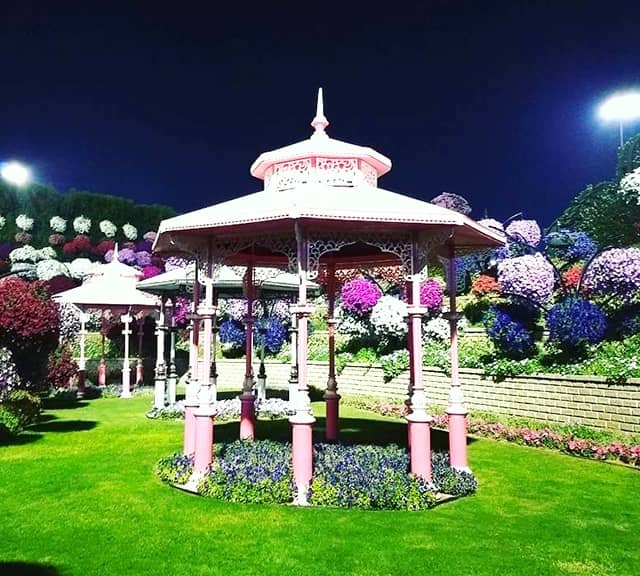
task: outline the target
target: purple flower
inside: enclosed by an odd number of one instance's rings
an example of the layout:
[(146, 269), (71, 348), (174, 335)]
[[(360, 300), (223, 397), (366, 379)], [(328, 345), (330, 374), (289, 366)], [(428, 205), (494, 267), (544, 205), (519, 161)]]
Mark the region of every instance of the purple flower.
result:
[(541, 239), (541, 231), (539, 226), (535, 220), (514, 220), (506, 227), (506, 234), (511, 237), (530, 246), (534, 247), (538, 245)]
[(135, 263), (140, 267), (151, 266), (151, 254), (146, 251), (140, 251), (135, 253)]
[(10, 253), (14, 250), (15, 246), (13, 243), (9, 242), (5, 242), (5, 243), (0, 244), (0, 259), (4, 260), (8, 259)]
[(370, 311), (376, 304), (382, 295), (380, 288), (374, 283), (363, 278), (357, 278), (344, 284), (341, 291), (342, 305), (344, 309), (360, 315)]
[(136, 253), (132, 249), (128, 248), (123, 248), (125, 249), (120, 250), (118, 254), (118, 260), (123, 263), (129, 265), (136, 265)]
[(582, 281), (584, 286), (590, 294), (598, 295), (617, 296), (627, 302), (632, 299), (640, 288), (640, 248), (615, 248), (603, 252), (594, 259), (583, 273)]
[(434, 279), (429, 279), (420, 284), (420, 304), (427, 307), (431, 313), (441, 311), (443, 300), (443, 290), (440, 282)]
[(524, 297), (539, 305), (546, 303), (550, 298), (555, 286), (555, 278), (554, 269), (547, 259), (540, 254), (535, 254), (506, 259), (498, 264), (498, 281), (504, 294)]
[(447, 209), (452, 210), (467, 216), (471, 213), (472, 209), (467, 200), (463, 196), (451, 193), (445, 192), (433, 198), (430, 202), (431, 203)]
[(139, 252), (144, 252), (151, 253), (152, 251), (153, 242), (149, 240), (145, 239), (137, 242), (136, 247), (136, 251)]

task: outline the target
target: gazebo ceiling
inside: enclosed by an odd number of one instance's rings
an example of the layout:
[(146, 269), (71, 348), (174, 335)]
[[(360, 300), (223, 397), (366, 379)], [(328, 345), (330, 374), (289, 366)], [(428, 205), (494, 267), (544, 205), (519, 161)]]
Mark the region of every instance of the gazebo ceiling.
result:
[(410, 237), (425, 239), (436, 235), (458, 251), (476, 250), (504, 245), (504, 236), (452, 210), (377, 187), (377, 178), (391, 168), (390, 160), (371, 149), (331, 139), (324, 133), (328, 122), (323, 114), (321, 94), (319, 94), (318, 109), (312, 124), (315, 130), (310, 138), (302, 142), (263, 154), (254, 162), (250, 173), (265, 181), (264, 190), (162, 221), (154, 246), (154, 252), (168, 254), (202, 248), (207, 239), (218, 242), (251, 237), (253, 248), (247, 252), (245, 246), (238, 249), (235, 256), (224, 260), (231, 263), (246, 262), (251, 255), (255, 264), (274, 264), (283, 258), (270, 250), (258, 250), (259, 245), (266, 246), (265, 237), (282, 235), (292, 237), (296, 226), (305, 230), (305, 236), (316, 238), (332, 234), (351, 238), (357, 247), (342, 246), (331, 254), (334, 260), (346, 264), (354, 258), (369, 260), (375, 264), (388, 264), (391, 256), (367, 244), (367, 238), (376, 234), (406, 239)]

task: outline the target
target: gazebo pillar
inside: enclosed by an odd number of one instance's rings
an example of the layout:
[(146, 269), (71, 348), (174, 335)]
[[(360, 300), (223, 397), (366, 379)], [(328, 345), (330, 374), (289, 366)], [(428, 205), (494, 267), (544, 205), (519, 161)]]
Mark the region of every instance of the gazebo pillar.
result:
[(453, 248), (449, 252), (448, 270), (449, 312), (444, 315), (449, 321), (450, 333), (451, 384), (447, 411), (448, 419), (450, 464), (452, 468), (469, 471), (467, 453), (466, 422), (467, 410), (464, 403), (464, 396), (459, 380), (457, 323), (461, 315), (456, 312), (456, 265)]
[(303, 234), (297, 222), (295, 228), (296, 232), (299, 281), (299, 291), (297, 304), (291, 307), (291, 311), (297, 314), (298, 320), (298, 376), (299, 384), (296, 396), (295, 414), (289, 418), (292, 428), (292, 451), (294, 482), (296, 491), (294, 503), (298, 505), (308, 505), (308, 492), (311, 481), (313, 469), (312, 460), (313, 445), (312, 438), (312, 426), (315, 420), (312, 414), (308, 386), (307, 347), (308, 325), (308, 319), (314, 308), (307, 301), (308, 249), (308, 241)]
[(411, 298), (408, 308), (410, 339), (411, 345), (409, 350), (414, 382), (411, 397), (410, 413), (406, 418), (409, 423), (409, 444), (411, 468), (412, 473), (430, 482), (432, 476), (431, 463), (431, 423), (433, 419), (427, 412), (427, 402), (424, 388), (422, 366), (422, 318), (427, 309), (420, 306), (420, 256), (418, 244), (415, 240), (412, 244), (412, 271), (410, 289)]
[(297, 347), (297, 334), (298, 330), (297, 325), (297, 315), (293, 312), (291, 315), (290, 342), (290, 348), (291, 364), (288, 391), (288, 400), (291, 407), (295, 407), (296, 403), (296, 396), (298, 388), (298, 370)]
[(142, 351), (144, 331), (144, 316), (138, 320), (137, 331), (138, 340), (136, 370), (136, 385), (142, 386), (144, 382), (144, 369), (143, 364)]
[(121, 316), (121, 321), (124, 325), (122, 333), (124, 336), (124, 353), (122, 373), (122, 389), (121, 398), (132, 398), (130, 383), (130, 371), (131, 373), (129, 351), (130, 340), (129, 338), (132, 332), (130, 326), (132, 319), (132, 315), (128, 312)]
[(165, 403), (166, 372), (165, 355), (165, 302), (164, 297), (161, 297), (160, 304), (157, 314), (156, 331), (155, 330), (156, 340), (156, 356), (154, 386), (154, 408), (160, 409), (164, 407)]
[(326, 415), (326, 430), (325, 434), (327, 440), (334, 441), (338, 439), (339, 431), (339, 403), (340, 397), (337, 393), (337, 384), (335, 370), (335, 327), (336, 323), (335, 314), (335, 264), (328, 265), (327, 276), (328, 311), (327, 315), (328, 331), (329, 370), (326, 390), (324, 395)]
[(198, 314), (203, 320), (203, 363), (201, 375), (202, 379), (198, 393), (198, 407), (194, 410), (195, 424), (195, 440), (194, 473), (198, 475), (203, 475), (210, 469), (213, 455), (214, 423), (215, 410), (211, 391), (210, 372), (211, 364), (212, 326), (215, 309), (213, 302), (213, 264), (209, 261), (209, 276), (205, 281), (205, 299), (198, 309)]
[(245, 279), (246, 287), (247, 314), (245, 318), (245, 330), (246, 336), (245, 343), (245, 377), (243, 383), (242, 393), (240, 397), (241, 405), (240, 428), (240, 440), (253, 440), (255, 435), (255, 422), (254, 407), (253, 384), (254, 386), (253, 375), (252, 357), (253, 351), (253, 330), (254, 320), (253, 313), (254, 291), (254, 267), (252, 262), (248, 262)]
[(167, 373), (167, 401), (170, 406), (176, 403), (176, 397), (178, 376), (176, 362), (175, 363), (176, 340), (176, 329), (174, 316), (171, 313), (169, 324), (170, 343), (169, 348), (169, 361)]
[(101, 356), (100, 361), (98, 366), (97, 377), (97, 382), (98, 386), (102, 387), (106, 386), (107, 382), (107, 377), (108, 373), (107, 366), (105, 360), (105, 345), (107, 325), (107, 321), (104, 315), (104, 310), (102, 310), (101, 315), (101, 327), (100, 331), (101, 335)]
[(199, 303), (199, 284), (195, 281), (193, 291), (193, 297), (191, 319), (189, 334), (189, 374), (184, 403), (185, 409), (184, 440), (183, 448), (184, 454), (189, 455), (195, 453), (195, 419), (194, 412), (198, 405), (199, 372), (198, 367), (199, 327), (200, 319), (196, 313)]
[(81, 311), (79, 315), (80, 319), (79, 344), (80, 344), (80, 355), (78, 365), (79, 368), (78, 373), (78, 381), (77, 396), (80, 398), (84, 397), (86, 380), (86, 354), (85, 350), (86, 346), (86, 337), (87, 333), (86, 326), (89, 316), (86, 312)]
[[(216, 359), (217, 334), (218, 332), (217, 313), (214, 312), (212, 320), (212, 354), (210, 376), (211, 395), (213, 402), (217, 402), (217, 379), (218, 377)], [(218, 302), (217, 292), (214, 290), (214, 306), (217, 312)]]

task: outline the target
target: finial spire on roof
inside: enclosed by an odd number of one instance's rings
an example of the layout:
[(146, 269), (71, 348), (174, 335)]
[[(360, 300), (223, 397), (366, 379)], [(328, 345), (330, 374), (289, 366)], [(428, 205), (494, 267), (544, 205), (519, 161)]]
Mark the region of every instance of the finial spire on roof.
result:
[(311, 125), (315, 130), (314, 135), (324, 134), (325, 128), (329, 125), (329, 121), (327, 119), (324, 114), (323, 107), (323, 91), (321, 87), (318, 90), (316, 114), (311, 123)]

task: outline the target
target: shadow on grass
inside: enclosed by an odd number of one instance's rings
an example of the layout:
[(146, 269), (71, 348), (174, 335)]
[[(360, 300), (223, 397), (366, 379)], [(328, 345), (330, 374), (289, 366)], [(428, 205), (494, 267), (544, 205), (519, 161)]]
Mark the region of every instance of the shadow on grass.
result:
[[(43, 435), (36, 433), (26, 433), (22, 432), (18, 436), (9, 438), (0, 438), (0, 447), (9, 446), (17, 446), (30, 444), (37, 441), (41, 439)], [(4, 574), (4, 572), (0, 571), (0, 574)], [(0, 563), (0, 569), (2, 566)]]
[(4, 576), (59, 576), (61, 573), (53, 566), (49, 565), (21, 562), (0, 562), (0, 573)]
[[(355, 418), (341, 418), (339, 423), (340, 435), (340, 442), (350, 444), (371, 444), (383, 446), (391, 444), (407, 447), (407, 424), (401, 421), (384, 421)], [(271, 421), (261, 420), (256, 421), (256, 439), (267, 439), (285, 442), (291, 442), (291, 424), (285, 419)], [(215, 442), (230, 442), (236, 440), (239, 434), (239, 421), (233, 421), (215, 425)], [(446, 431), (432, 429), (431, 436), (432, 449), (436, 451), (448, 450), (449, 437)], [(313, 425), (313, 443), (325, 442), (325, 418), (319, 417)], [(468, 444), (475, 443), (475, 439), (467, 438)]]
[(29, 431), (42, 432), (71, 432), (91, 430), (97, 426), (97, 422), (93, 421), (75, 420), (68, 420), (58, 421), (55, 420), (33, 425), (28, 428)]
[(44, 398), (42, 401), (42, 408), (46, 410), (49, 409), (73, 409), (84, 408), (90, 404), (86, 401), (74, 401), (64, 400), (52, 398)]

